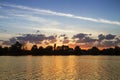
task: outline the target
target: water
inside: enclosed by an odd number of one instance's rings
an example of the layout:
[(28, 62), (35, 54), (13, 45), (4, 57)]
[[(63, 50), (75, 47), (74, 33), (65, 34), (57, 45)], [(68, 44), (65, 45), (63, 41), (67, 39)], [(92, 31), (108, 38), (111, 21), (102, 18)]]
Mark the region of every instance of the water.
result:
[(17, 56), (0, 56), (0, 80), (120, 80), (120, 57), (114, 56)]

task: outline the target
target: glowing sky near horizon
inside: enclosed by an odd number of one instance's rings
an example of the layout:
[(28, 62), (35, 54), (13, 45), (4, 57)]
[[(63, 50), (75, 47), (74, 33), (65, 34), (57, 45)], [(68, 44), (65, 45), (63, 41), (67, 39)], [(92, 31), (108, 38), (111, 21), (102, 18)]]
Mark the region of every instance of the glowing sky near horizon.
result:
[[(70, 44), (74, 42), (72, 39), (73, 36), (78, 34), (81, 33), (88, 34), (92, 34), (91, 38), (92, 38), (94, 42), (94, 38), (95, 39), (98, 39), (98, 35), (102, 34), (104, 35), (111, 34), (116, 35), (114, 38), (114, 40), (105, 38), (108, 41), (115, 41), (117, 42), (113, 44), (119, 43), (120, 27), (120, 15), (119, 17), (120, 11), (120, 1), (118, 0), (58, 0), (60, 1), (54, 0), (0, 0), (0, 40), (1, 44), (5, 41), (10, 41), (8, 40), (14, 37), (18, 37), (22, 35), (19, 34), (44, 34), (46, 35), (45, 39), (47, 40), (52, 38), (48, 36), (54, 35), (58, 35), (59, 36), (63, 34), (64, 34), (68, 35), (63, 38), (68, 37), (68, 39), (61, 40)], [(85, 44), (87, 42), (93, 41), (91, 39), (87, 38), (89, 36), (86, 36), (84, 40)], [(58, 41), (57, 41), (59, 44), (61, 38), (59, 37), (55, 37), (60, 40)], [(80, 40), (76, 41), (79, 42), (81, 41), (82, 44), (84, 44), (82, 40)], [(80, 34), (78, 38), (80, 39), (82, 34)], [(95, 42), (99, 40), (97, 40), (93, 43), (97, 43)], [(103, 40), (102, 43), (106, 40)], [(111, 37), (111, 35), (108, 35), (109, 36)], [(108, 44), (111, 42), (107, 43)]]

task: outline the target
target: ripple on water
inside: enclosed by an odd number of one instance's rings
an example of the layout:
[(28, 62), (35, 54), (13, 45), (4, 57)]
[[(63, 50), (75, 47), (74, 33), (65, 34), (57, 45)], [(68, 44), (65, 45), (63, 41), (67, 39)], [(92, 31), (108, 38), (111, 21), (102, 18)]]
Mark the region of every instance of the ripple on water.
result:
[(18, 57), (6, 56), (0, 56), (0, 64), (1, 62), (0, 69), (0, 80), (119, 80), (120, 78), (120, 58), (116, 56), (117, 57), (113, 56), (22, 56)]

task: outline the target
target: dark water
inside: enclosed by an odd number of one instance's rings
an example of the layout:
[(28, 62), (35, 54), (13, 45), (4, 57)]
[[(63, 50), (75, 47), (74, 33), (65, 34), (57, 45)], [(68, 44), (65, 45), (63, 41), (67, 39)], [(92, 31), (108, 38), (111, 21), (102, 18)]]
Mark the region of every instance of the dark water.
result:
[(0, 80), (120, 80), (120, 57), (114, 56), (21, 56), (17, 57), (13, 56), (0, 56)]

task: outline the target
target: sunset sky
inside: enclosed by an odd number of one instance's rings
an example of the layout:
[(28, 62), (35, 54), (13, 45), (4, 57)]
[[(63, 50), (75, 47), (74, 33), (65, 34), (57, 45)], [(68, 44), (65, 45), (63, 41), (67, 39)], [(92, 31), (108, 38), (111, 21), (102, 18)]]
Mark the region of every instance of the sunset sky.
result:
[(38, 44), (40, 46), (52, 45), (56, 42), (57, 46), (64, 44), (64, 45), (68, 45), (71, 47), (78, 45), (82, 48), (89, 48), (93, 46), (98, 46), (96, 47), (103, 48), (116, 46), (120, 46), (120, 0), (0, 0), (0, 45), (9, 45), (13, 44), (17, 41), (18, 41), (25, 44), (25, 45), (30, 46), (34, 44)]

